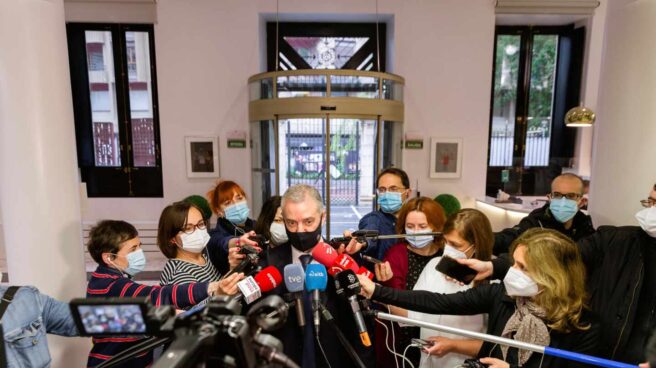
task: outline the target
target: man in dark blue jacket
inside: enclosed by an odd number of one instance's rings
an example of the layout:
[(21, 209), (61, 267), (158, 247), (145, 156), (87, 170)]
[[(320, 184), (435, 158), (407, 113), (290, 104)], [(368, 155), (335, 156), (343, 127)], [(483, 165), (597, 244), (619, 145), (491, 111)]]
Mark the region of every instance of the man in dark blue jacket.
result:
[[(411, 193), (409, 177), (403, 170), (391, 167), (380, 172), (377, 178), (376, 185), (376, 196), (379, 208), (367, 214), (360, 220), (358, 229), (377, 230), (380, 235), (389, 235), (396, 234), (395, 224), (397, 215), (402, 206)], [(398, 239), (375, 240), (370, 240), (366, 243), (357, 243), (354, 238), (346, 248), (346, 253), (353, 254), (363, 249), (363, 253), (369, 256), (382, 260), (386, 252), (390, 247), (398, 242)], [(350, 232), (345, 232), (344, 236), (350, 236)]]

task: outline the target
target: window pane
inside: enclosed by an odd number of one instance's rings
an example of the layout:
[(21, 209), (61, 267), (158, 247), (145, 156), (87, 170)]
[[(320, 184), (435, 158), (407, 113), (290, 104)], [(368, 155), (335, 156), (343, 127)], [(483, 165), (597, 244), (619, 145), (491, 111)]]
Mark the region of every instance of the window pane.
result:
[(520, 36), (510, 35), (498, 35), (497, 40), (495, 60), (494, 93), (492, 125), (491, 133), (489, 166), (511, 166), (513, 155), (516, 103), (519, 59), (520, 55)]
[[(310, 65), (312, 69), (341, 69), (353, 56), (369, 39), (368, 37), (283, 37), (286, 42)], [(290, 69), (298, 68), (290, 62), (285, 56), (281, 54), (280, 67), (286, 70), (288, 65)]]
[(303, 97), (322, 97), (326, 96), (327, 87), (326, 76), (310, 75), (302, 75), (300, 76), (285, 76), (277, 77), (277, 90), (278, 98)]
[(329, 168), (330, 182), (330, 202), (326, 205), (330, 206), (330, 237), (342, 236), (344, 230), (357, 230), (360, 219), (372, 209), (373, 194), (372, 190), (375, 179), (374, 164), (376, 148), (376, 120), (370, 120), (343, 118), (330, 118), (330, 164)]
[(121, 166), (118, 118), (116, 106), (116, 89), (113, 60), (112, 34), (108, 31), (85, 31), (85, 37), (88, 75), (94, 148), (95, 166)]
[(348, 97), (371, 98), (378, 98), (378, 78), (361, 76), (332, 75), (330, 76), (331, 84), (331, 96), (336, 97)]
[(149, 37), (148, 32), (125, 32), (128, 79), (129, 83), (130, 115), (131, 121), (133, 165), (137, 167), (156, 167), (156, 154), (155, 133), (153, 119), (151, 68)]
[(558, 35), (534, 35), (533, 40), (529, 94), (529, 104), (528, 108), (526, 146), (524, 160), (524, 166), (547, 166), (549, 162), (550, 137), (552, 120), (552, 113), (558, 42)]

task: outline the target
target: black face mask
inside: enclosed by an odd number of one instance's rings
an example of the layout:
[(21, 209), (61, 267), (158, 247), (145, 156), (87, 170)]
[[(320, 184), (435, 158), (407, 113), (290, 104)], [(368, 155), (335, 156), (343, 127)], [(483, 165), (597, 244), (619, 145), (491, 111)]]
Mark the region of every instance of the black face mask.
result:
[(291, 232), (285, 227), (286, 232), (290, 243), (293, 247), (300, 251), (305, 252), (314, 247), (318, 243), (321, 238), (322, 224), (320, 223), (318, 227), (314, 231), (308, 232)]

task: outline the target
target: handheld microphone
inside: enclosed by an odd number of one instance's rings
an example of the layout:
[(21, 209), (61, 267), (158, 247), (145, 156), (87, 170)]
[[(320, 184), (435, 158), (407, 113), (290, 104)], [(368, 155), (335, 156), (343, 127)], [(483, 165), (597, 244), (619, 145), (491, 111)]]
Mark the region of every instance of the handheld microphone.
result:
[(361, 286), (355, 273), (351, 270), (346, 270), (338, 274), (337, 274), (335, 282), (338, 294), (346, 296), (351, 306), (362, 344), (367, 347), (371, 346), (371, 343), (366, 326), (357, 297), (361, 290)]
[(333, 248), (325, 243), (319, 242), (313, 249), (311, 253), (313, 259), (326, 267), (331, 267), (338, 255), (337, 251)]
[(278, 270), (278, 269), (273, 266), (268, 266), (261, 271), (256, 275), (254, 277), (250, 276), (237, 283), (240, 292), (241, 293), (234, 298), (238, 300), (244, 299), (248, 305), (261, 297), (262, 293), (265, 293), (277, 287), (282, 281), (282, 276)]
[(299, 326), (304, 327), (306, 323), (301, 295), (304, 287), (305, 276), (305, 272), (300, 264), (289, 264), (284, 267), (284, 280), (287, 290), (292, 293), (295, 300), (296, 314)]
[(339, 255), (335, 260), (332, 266), (337, 267), (338, 267), (343, 270), (351, 270), (355, 273), (357, 273), (359, 268), (357, 263), (352, 257), (347, 254), (343, 254)]
[(320, 292), (325, 290), (327, 285), (327, 272), (325, 267), (321, 264), (309, 264), (306, 269), (306, 281), (305, 286), (307, 291), (312, 293), (312, 301), (313, 319), (315, 330), (315, 335), (319, 337), (320, 313)]
[(371, 280), (373, 280), (374, 276), (374, 274), (365, 267), (363, 266), (361, 266), (356, 273), (356, 274), (365, 276)]

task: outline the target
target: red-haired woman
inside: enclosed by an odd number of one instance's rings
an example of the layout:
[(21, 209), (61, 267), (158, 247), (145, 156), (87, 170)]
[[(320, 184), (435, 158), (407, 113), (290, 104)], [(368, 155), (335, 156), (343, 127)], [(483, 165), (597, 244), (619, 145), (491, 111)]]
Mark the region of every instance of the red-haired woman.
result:
[[(416, 235), (394, 245), (388, 249), (384, 258), (385, 264), (376, 269), (377, 279), (386, 280), (382, 284), (389, 287), (405, 290), (412, 290), (426, 264), (435, 257), (441, 255), (443, 248), (443, 241), (441, 237), (435, 237), (428, 235), (421, 235), (422, 233), (441, 232), (446, 221), (446, 217), (443, 209), (437, 202), (427, 197), (419, 197), (407, 201), (400, 210), (396, 224), (396, 231), (400, 234), (411, 234)], [(388, 353), (385, 343), (385, 330), (377, 327), (376, 348), (377, 357), (386, 357), (377, 361), (380, 367), (396, 367), (395, 358)], [(419, 328), (413, 327), (405, 327), (403, 328), (395, 328), (395, 350), (400, 354), (410, 343), (411, 338), (419, 338)], [(420, 355), (417, 349), (408, 350), (407, 357), (412, 361), (414, 366), (418, 366)], [(393, 309), (391, 313), (407, 315), (407, 310)], [(387, 340), (390, 347), (392, 343), (392, 331), (389, 331)]]
[[(248, 237), (255, 234), (253, 230), (255, 226), (255, 221), (248, 217), (250, 213), (245, 192), (238, 184), (233, 181), (221, 181), (211, 190), (207, 194), (211, 209), (218, 217), (217, 225), (210, 233), (210, 240), (207, 245), (208, 253), (211, 261), (214, 265), (223, 275), (230, 267), (228, 263), (228, 249), (239, 246), (241, 244), (257, 245), (255, 242), (248, 240)], [(244, 255), (236, 255), (238, 259)]]

